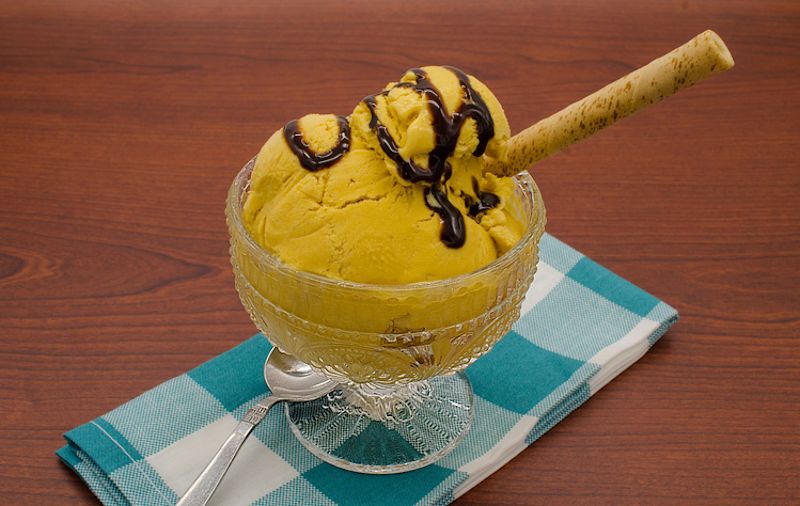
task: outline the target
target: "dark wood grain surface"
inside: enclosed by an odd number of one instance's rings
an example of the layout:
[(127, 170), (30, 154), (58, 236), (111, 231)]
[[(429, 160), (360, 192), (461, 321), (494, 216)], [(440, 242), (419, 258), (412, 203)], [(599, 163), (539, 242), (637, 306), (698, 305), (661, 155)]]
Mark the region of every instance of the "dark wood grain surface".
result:
[(537, 166), (534, 171), (549, 207), (549, 231), (679, 309), (682, 319), (651, 352), (533, 446), (464, 496), (458, 504), (693, 503), (787, 504), (800, 501), (800, 105), (800, 3), (793, 1), (681, 1), (393, 2), (114, 2), (76, 0), (68, 2), (8, 1), (0, 3), (0, 504), (97, 504), (84, 485), (54, 458), (63, 432), (225, 350), (255, 332), (234, 291), (228, 260), (222, 201), (232, 176), (284, 122), (308, 112), (349, 113), (356, 101), (417, 64), (454, 64), (486, 81), (503, 102), (515, 132), (712, 27), (726, 40), (737, 62), (736, 68), (666, 101)]

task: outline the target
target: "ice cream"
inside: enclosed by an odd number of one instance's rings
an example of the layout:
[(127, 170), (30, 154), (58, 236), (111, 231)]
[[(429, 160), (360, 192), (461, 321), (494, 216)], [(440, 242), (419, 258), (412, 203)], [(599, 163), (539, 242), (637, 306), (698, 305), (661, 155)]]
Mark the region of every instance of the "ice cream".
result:
[(521, 238), (524, 227), (510, 210), (515, 197), (513, 180), (485, 172), (487, 162), (503, 160), (511, 129), (498, 99), (482, 82), (454, 68), (435, 66), (409, 70), (398, 83), (389, 83), (384, 90), (361, 101), (349, 117), (312, 113), (288, 124), (272, 135), (258, 154), (243, 212), (245, 225), (255, 241), (293, 268), (332, 278), (375, 284), (397, 284), (442, 279), (479, 269), (503, 254)]

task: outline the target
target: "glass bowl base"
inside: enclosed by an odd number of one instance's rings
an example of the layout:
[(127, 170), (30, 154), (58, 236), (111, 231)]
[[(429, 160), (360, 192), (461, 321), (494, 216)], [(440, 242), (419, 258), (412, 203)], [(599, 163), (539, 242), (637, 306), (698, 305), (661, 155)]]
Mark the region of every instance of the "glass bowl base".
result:
[(389, 388), (364, 385), (348, 385), (314, 401), (299, 403), (286, 403), (286, 412), (292, 430), (303, 445), (319, 458), (335, 466), (360, 473), (385, 474), (405, 472), (431, 464), (451, 451), (463, 438), (471, 426), (473, 415), (473, 394), (468, 378), (461, 372), (449, 375)]

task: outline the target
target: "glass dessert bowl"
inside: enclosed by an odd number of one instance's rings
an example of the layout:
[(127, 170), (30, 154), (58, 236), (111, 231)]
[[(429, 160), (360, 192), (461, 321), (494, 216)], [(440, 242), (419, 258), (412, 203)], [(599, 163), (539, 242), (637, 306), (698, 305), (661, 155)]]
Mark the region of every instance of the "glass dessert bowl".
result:
[(338, 383), (341, 387), (320, 400), (286, 405), (290, 425), (301, 442), (318, 457), (334, 465), (358, 472), (391, 473), (406, 471), (432, 463), (450, 451), (468, 431), (472, 418), (472, 392), (467, 377), (460, 371), (491, 349), (520, 316), (520, 305), (534, 277), (538, 258), (538, 243), (544, 230), (545, 211), (538, 188), (527, 172), (514, 177), (517, 198), (507, 204), (526, 229), (521, 239), (511, 250), (480, 270), (441, 280), (397, 285), (381, 285), (349, 282), (295, 270), (255, 242), (243, 224), (242, 209), (255, 159), (243, 168), (230, 187), (225, 210), (231, 239), (231, 258), (238, 294), (255, 324), (273, 345), (303, 361)]

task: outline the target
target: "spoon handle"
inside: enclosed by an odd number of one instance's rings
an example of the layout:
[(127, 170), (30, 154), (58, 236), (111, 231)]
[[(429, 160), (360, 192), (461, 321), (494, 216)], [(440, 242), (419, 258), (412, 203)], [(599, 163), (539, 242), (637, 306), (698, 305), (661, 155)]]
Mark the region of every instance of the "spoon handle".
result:
[(204, 506), (208, 502), (229, 468), (240, 449), (256, 425), (262, 421), (271, 407), (282, 399), (278, 397), (272, 396), (260, 401), (247, 412), (234, 430), (228, 437), (216, 454), (178, 502), (175, 506)]

